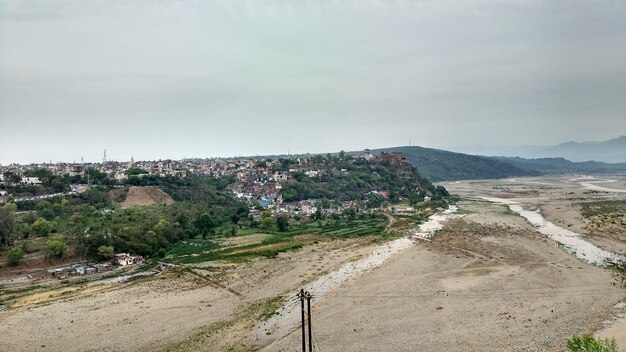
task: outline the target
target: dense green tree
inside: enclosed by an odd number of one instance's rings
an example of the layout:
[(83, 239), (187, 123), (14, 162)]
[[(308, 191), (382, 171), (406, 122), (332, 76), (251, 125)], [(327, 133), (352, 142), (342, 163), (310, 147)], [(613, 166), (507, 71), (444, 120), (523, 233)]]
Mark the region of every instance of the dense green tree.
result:
[(49, 221), (43, 218), (39, 218), (32, 224), (31, 228), (32, 232), (39, 235), (46, 236), (55, 230), (56, 225), (54, 221)]
[(280, 214), (276, 219), (276, 221), (277, 229), (282, 232), (287, 231), (287, 230), (289, 226), (289, 220), (287, 216), (283, 214)]
[(50, 240), (46, 242), (48, 256), (59, 258), (61, 258), (66, 251), (67, 251), (68, 247), (64, 242), (56, 240)]
[(110, 246), (102, 246), (98, 247), (98, 256), (103, 259), (107, 260), (113, 258), (115, 254), (114, 249), (114, 247)]
[(15, 266), (19, 265), (20, 262), (23, 257), (23, 252), (22, 248), (18, 247), (13, 247), (8, 250), (6, 260), (6, 264), (9, 266)]
[(270, 217), (266, 217), (261, 219), (260, 228), (267, 230), (271, 229), (273, 224), (272, 218)]
[(24, 176), (29, 177), (36, 177), (45, 185), (49, 185), (55, 177), (51, 170), (44, 169), (34, 169), (24, 172)]
[(206, 236), (209, 231), (215, 226), (215, 222), (213, 220), (211, 216), (208, 212), (205, 212), (198, 215), (195, 221), (195, 225), (199, 230), (203, 236)]
[(348, 221), (352, 221), (355, 219), (356, 215), (356, 210), (352, 207), (348, 207), (350, 208), (345, 209), (343, 213), (347, 217)]
[(7, 182), (15, 184), (21, 182), (22, 179), (21, 176), (9, 171), (8, 171), (3, 174)]
[(87, 190), (80, 195), (81, 199), (91, 205), (95, 206), (99, 208), (107, 206), (111, 204), (111, 202), (108, 196), (106, 189), (99, 187), (92, 187)]
[(323, 219), (323, 215), (321, 205), (318, 205), (316, 210), (313, 216), (313, 219), (316, 220), (321, 220)]
[(141, 168), (130, 168), (124, 173), (128, 176), (134, 176), (139, 175), (148, 174), (150, 173), (146, 170)]
[(7, 203), (2, 207), (0, 207), (0, 246), (5, 245), (12, 245), (15, 237), (17, 233), (17, 229), (15, 212), (16, 208), (15, 204), (11, 203)]

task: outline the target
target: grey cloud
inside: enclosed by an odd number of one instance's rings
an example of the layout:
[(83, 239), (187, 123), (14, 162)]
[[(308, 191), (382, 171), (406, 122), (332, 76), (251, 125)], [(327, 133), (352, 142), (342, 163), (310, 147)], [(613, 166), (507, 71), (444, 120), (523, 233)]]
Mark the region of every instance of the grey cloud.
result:
[[(0, 142), (0, 162), (79, 159), (81, 155), (95, 161), (107, 145), (112, 157), (127, 158), (131, 154), (138, 158), (230, 155), (317, 151), (321, 152), (413, 143), (429, 146), (481, 143), (506, 144), (549, 144), (570, 140), (607, 139), (626, 132), (623, 120), (626, 104), (621, 97), (626, 89), (626, 5), (622, 2), (594, 2), (572, 1), (503, 3), (489, 2), (460, 3), (448, 1), (208, 1), (27, 1), (0, 1)], [(15, 137), (17, 131), (31, 130), (28, 141)], [(71, 138), (55, 138), (71, 130), (78, 135)], [(33, 139), (47, 148), (33, 147)]]

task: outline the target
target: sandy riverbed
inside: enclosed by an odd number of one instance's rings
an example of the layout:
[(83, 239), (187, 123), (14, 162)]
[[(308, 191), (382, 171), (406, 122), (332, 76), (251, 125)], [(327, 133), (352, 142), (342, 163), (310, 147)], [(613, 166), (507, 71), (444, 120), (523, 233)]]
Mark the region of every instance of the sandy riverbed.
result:
[[(596, 329), (611, 315), (613, 306), (625, 298), (626, 292), (612, 285), (612, 278), (608, 271), (582, 262), (559, 248), (551, 241), (527, 226), (515, 226), (516, 220), (504, 209), (492, 204), (469, 202), (465, 208), (477, 212), (468, 215), (464, 221), (479, 223), (493, 229), (480, 235), (450, 234), (431, 243), (420, 242), (383, 266), (339, 289), (318, 305), (314, 311), (315, 339), (321, 350), (366, 351), (559, 351), (564, 349), (564, 343), (571, 335)], [(269, 351), (288, 351), (297, 349), (300, 339), (299, 331), (295, 332), (265, 349)], [(483, 205), (487, 214), (479, 211)]]
[[(458, 203), (463, 219), (450, 220), (441, 233), (429, 240), (404, 241), (401, 250), (385, 253), (385, 260), (333, 285), (314, 301), (313, 323), (315, 343), (319, 350), (348, 351), (562, 351), (567, 338), (574, 334), (592, 332), (604, 337), (615, 337), (623, 346), (624, 334), (621, 304), (626, 298), (626, 290), (616, 287), (611, 272), (579, 260), (561, 248), (507, 206), (480, 200), (482, 196), (514, 200), (529, 211), (537, 210), (552, 223), (583, 235), (586, 225), (576, 204), (582, 200), (626, 198), (624, 193), (593, 190), (582, 184), (591, 180), (591, 179), (547, 178), (460, 182), (445, 186), (466, 198)], [(0, 310), (0, 351), (106, 351), (117, 350), (140, 351), (166, 350), (181, 351), (245, 351), (263, 348), (267, 351), (294, 351), (300, 347), (298, 326), (289, 325), (286, 332), (266, 331), (263, 340), (250, 339), (265, 318), (245, 313), (264, 300), (287, 298), (298, 288), (308, 285), (314, 295), (315, 281), (341, 271), (349, 263), (367, 258), (382, 246), (363, 239), (321, 241), (297, 251), (281, 254), (277, 259), (263, 259), (210, 272), (197, 269), (202, 275), (209, 275), (223, 286), (213, 286), (193, 275), (166, 275), (162, 278), (103, 288), (99, 291), (85, 291), (72, 297)], [(618, 251), (626, 248), (626, 244), (584, 237), (605, 250)], [(619, 180), (602, 186), (621, 187), (623, 180)], [(280, 320), (280, 314), (267, 321)]]

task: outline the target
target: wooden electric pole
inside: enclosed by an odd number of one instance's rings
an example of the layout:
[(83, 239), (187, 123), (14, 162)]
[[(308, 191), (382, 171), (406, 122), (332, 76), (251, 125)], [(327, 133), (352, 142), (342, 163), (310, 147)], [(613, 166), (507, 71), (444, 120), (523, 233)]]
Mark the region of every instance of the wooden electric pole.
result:
[(304, 306), (305, 292), (302, 288), (300, 292), (298, 295), (300, 299), (301, 307), (301, 322), (302, 342), (302, 352), (306, 352), (306, 340), (305, 335), (306, 337), (305, 330), (305, 313)]
[(311, 295), (309, 292), (305, 292), (305, 297), (307, 301), (307, 306), (308, 324), (308, 328), (309, 348), (309, 352), (313, 352), (312, 343), (312, 336), (311, 315)]
[[(299, 300), (300, 298), (301, 310), (301, 320), (302, 342), (302, 351), (306, 352), (306, 338), (305, 325), (308, 325), (308, 342), (309, 352), (313, 351), (312, 333), (311, 316), (311, 303), (312, 295), (308, 292), (301, 289), (298, 295)], [(305, 299), (307, 302), (307, 323), (305, 324), (305, 308), (304, 303)]]

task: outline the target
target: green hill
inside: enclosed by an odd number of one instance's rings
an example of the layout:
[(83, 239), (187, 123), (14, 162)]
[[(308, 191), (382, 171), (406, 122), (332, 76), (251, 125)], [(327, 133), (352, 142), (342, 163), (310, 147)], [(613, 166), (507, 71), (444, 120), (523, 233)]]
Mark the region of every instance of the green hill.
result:
[(595, 161), (575, 162), (570, 161), (563, 158), (548, 158), (528, 159), (517, 157), (491, 157), (491, 159), (509, 163), (521, 169), (529, 171), (538, 171), (544, 174), (586, 173), (597, 174), (608, 173), (606, 174), (617, 173), (622, 173), (626, 172), (626, 163), (613, 164)]
[(435, 149), (412, 146), (406, 146), (371, 150), (373, 154), (400, 152), (406, 156), (406, 160), (416, 167), (419, 173), (433, 182), (472, 179), (490, 179), (503, 178), (517, 176), (532, 176), (539, 175), (538, 171), (531, 170), (524, 170), (507, 162), (485, 157), (464, 154)]

